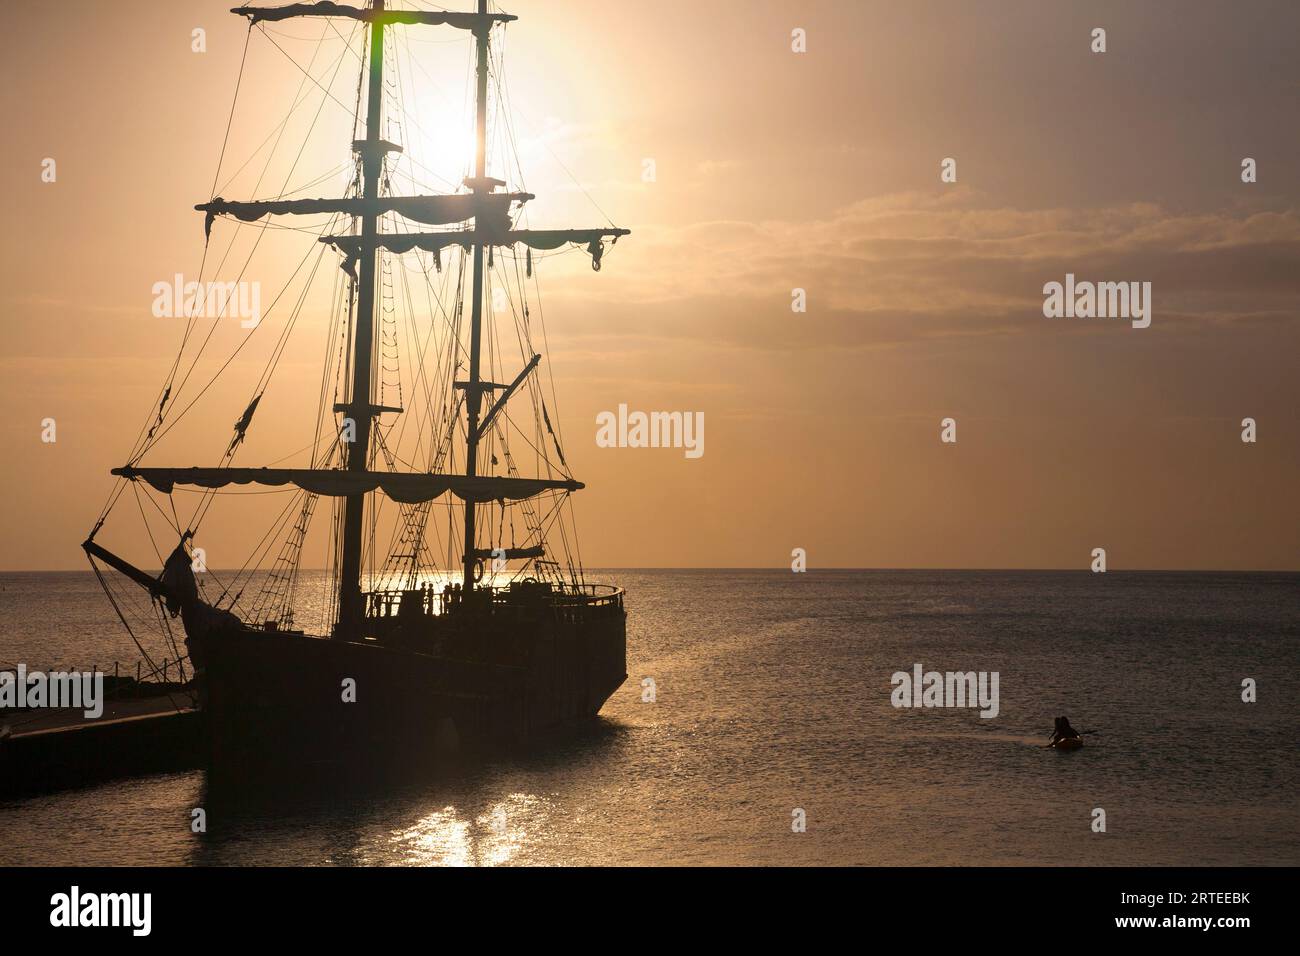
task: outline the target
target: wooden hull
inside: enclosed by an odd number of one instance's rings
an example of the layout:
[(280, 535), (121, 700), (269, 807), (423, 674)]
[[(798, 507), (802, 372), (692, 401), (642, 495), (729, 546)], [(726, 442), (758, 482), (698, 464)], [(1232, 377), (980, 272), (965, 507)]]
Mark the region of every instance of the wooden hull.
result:
[(208, 760), (214, 771), (239, 774), (289, 766), (337, 767), (349, 774), (432, 761), (448, 754), (533, 746), (553, 735), (592, 720), (626, 677), (624, 612), (618, 611), (582, 621), (549, 619), (497, 623), (477, 637), (484, 645), (515, 649), (483, 661), (367, 641), (357, 642), (248, 628), (198, 638), (197, 656), (205, 665), (199, 680)]

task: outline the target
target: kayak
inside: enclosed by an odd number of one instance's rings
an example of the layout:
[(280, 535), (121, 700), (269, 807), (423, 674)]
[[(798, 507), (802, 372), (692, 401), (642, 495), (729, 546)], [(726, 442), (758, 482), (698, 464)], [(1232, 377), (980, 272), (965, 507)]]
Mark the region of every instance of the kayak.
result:
[(1084, 744), (1081, 737), (1070, 737), (1058, 739), (1052, 746), (1056, 749), (1067, 750), (1073, 750), (1082, 748)]

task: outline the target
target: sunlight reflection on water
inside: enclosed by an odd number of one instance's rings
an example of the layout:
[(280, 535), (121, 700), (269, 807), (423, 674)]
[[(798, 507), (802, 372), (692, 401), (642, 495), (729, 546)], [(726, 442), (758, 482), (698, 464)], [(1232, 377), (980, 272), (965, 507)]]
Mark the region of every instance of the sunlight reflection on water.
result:
[(410, 827), (393, 830), (382, 853), (375, 858), (363, 859), (366, 864), (398, 864), (422, 866), (456, 866), (501, 865), (511, 862), (525, 845), (527, 834), (544, 832), (547, 826), (547, 803), (535, 795), (514, 793), (469, 820), (452, 805), (427, 814)]

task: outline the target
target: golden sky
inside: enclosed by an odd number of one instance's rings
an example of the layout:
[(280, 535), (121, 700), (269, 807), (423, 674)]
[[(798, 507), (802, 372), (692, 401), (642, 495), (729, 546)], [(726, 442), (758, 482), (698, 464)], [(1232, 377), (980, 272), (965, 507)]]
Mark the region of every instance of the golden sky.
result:
[[(1087, 568), (1093, 547), (1106, 547), (1110, 568), (1300, 568), (1300, 307), (1300, 62), (1293, 56), (1300, 11), (1292, 2), (792, 2), (518, 0), (505, 41), (505, 64), (533, 226), (601, 226), (607, 217), (633, 230), (595, 275), (575, 256), (541, 269), (547, 330), (569, 466), (588, 486), (576, 503), (587, 566), (786, 566), (799, 546), (812, 567)], [(0, 273), (5, 448), (0, 569), (84, 568), (79, 548), (155, 398), (179, 343), (180, 321), (151, 315), (152, 284), (200, 267), (203, 219), (191, 206), (210, 198), (248, 28), (225, 0), (66, 2), (54, 22), (38, 5), (14, 6), (3, 34), (6, 215)], [(219, 185), (226, 199), (262, 198), (307, 184), (345, 163), (356, 68), (337, 39), (324, 44), (318, 19), (254, 30)], [(468, 41), (455, 30), (407, 27), (412, 87), (426, 86), (415, 126), (399, 131), (435, 189), (457, 174)], [(307, 308), (239, 463), (271, 462), (310, 441), (325, 327), (323, 310)], [(598, 449), (594, 416), (623, 402), (634, 409), (704, 411), (707, 453), (692, 461), (675, 449)], [(1065, 277), (1153, 283), (1153, 324), (1044, 319), (1042, 286)], [(237, 390), (213, 395), (145, 464), (214, 464), (244, 406)], [(242, 563), (264, 502), (248, 498), (249, 514), (204, 524), (213, 567)], [(297, 96), (316, 141), (290, 171), (305, 128), (288, 128), (277, 166), (241, 169)], [(311, 239), (281, 231), (268, 236), (264, 296), (281, 286)], [(100, 540), (150, 567), (150, 551), (125, 498)], [(328, 99), (299, 72), (317, 52), (313, 76), (342, 61)], [(214, 335), (214, 354), (228, 355), (244, 333), (230, 321)], [(938, 441), (943, 418), (957, 419), (957, 444)], [(1242, 157), (1258, 161), (1258, 183), (1241, 182)], [(1107, 53), (1090, 52), (1092, 28), (1107, 29)], [(1240, 441), (1242, 418), (1258, 421), (1258, 443)], [(939, 181), (944, 157), (957, 159), (957, 183)], [(790, 52), (793, 28), (807, 30), (807, 53)], [(790, 311), (794, 287), (807, 290), (807, 313)], [(193, 28), (206, 29), (206, 53), (190, 52)], [(43, 158), (57, 160), (57, 182), (41, 182)], [(57, 420), (57, 442), (40, 441), (44, 418)], [(336, 194), (336, 180), (306, 194)]]

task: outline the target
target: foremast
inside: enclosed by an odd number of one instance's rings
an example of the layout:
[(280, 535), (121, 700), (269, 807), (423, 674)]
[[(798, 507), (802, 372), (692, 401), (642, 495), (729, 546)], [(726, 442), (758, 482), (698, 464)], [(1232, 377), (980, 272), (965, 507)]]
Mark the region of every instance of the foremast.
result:
[[(361, 219), (360, 264), (354, 333), (353, 374), (349, 404), (344, 413), (353, 425), (352, 440), (347, 446), (346, 469), (352, 473), (368, 469), (373, 418), (376, 412), (371, 403), (375, 269), (379, 214), (376, 208), (383, 162), (389, 147), (379, 137), (382, 104), (384, 24), (377, 18), (370, 25), (370, 46), (366, 138), (353, 144), (362, 160), (364, 210)], [(365, 613), (361, 583), (361, 569), (366, 494), (352, 494), (345, 498), (339, 584), (339, 621), (334, 636), (347, 637), (360, 632)], [(383, 13), (385, 0), (373, 0), (372, 9)]]
[[(473, 249), (473, 277), (469, 379), (465, 384), (467, 420), (466, 473), (471, 477), (477, 474), (478, 447), (480, 434), (479, 419), (483, 389), (480, 371), (482, 313), (484, 284), (484, 238), (477, 229)], [(477, 48), (476, 81), (475, 173), (471, 186), (475, 196), (492, 192), (494, 184), (486, 177), (486, 110), (490, 24), (480, 25), (474, 32)], [(474, 589), (476, 526), (476, 504), (471, 501), (465, 501), (464, 517), (463, 590), (468, 593)], [(486, 15), (486, 0), (478, 0), (478, 12), (480, 16)]]

